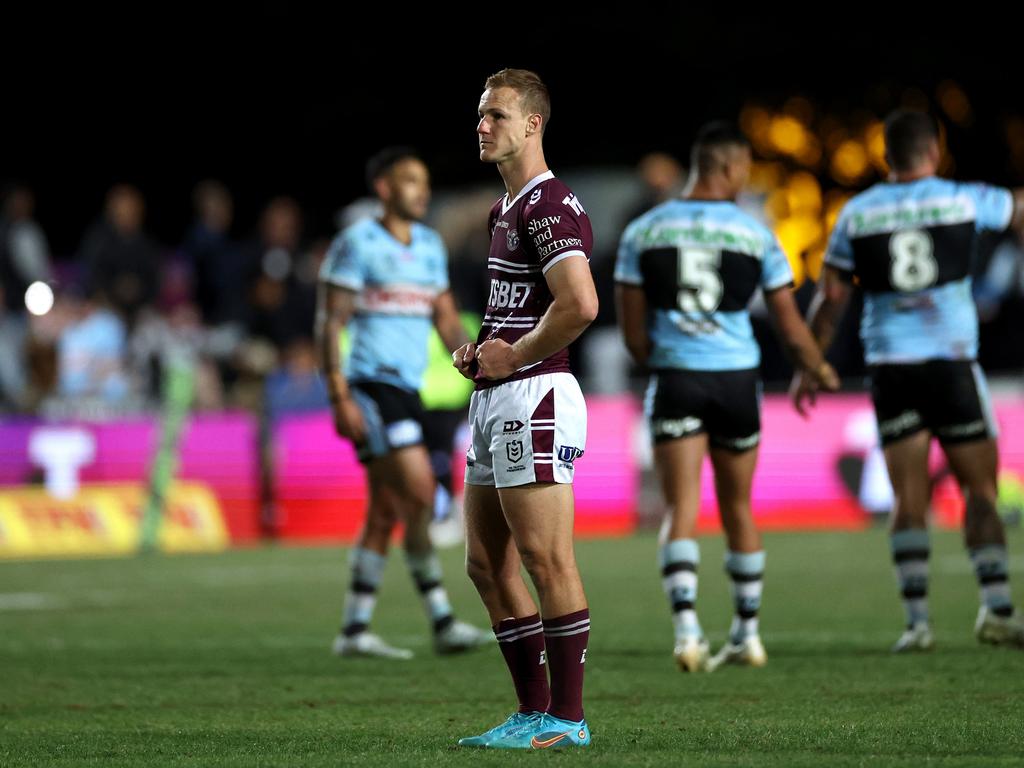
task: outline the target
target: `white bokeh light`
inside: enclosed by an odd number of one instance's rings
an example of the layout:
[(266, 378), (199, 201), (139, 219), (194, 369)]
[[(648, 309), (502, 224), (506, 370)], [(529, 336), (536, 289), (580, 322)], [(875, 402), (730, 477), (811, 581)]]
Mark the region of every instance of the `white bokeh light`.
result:
[(31, 284), (27, 289), (25, 295), (25, 304), (28, 311), (34, 315), (39, 316), (44, 315), (52, 309), (54, 302), (54, 295), (52, 289), (44, 282), (38, 281)]

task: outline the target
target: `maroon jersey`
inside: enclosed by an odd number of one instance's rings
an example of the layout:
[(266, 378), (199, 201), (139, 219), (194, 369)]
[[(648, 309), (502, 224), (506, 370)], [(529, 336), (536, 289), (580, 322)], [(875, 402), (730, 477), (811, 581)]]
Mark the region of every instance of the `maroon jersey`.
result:
[[(491, 210), (489, 220), (491, 239), (488, 261), (490, 292), (486, 313), (477, 341), (478, 345), (490, 339), (499, 338), (511, 344), (535, 328), (553, 300), (544, 276), (549, 268), (565, 258), (581, 256), (589, 260), (593, 239), (589, 218), (577, 198), (567, 186), (548, 171), (530, 181), (510, 204), (505, 195)], [(539, 362), (524, 368), (501, 380), (487, 380), (477, 373), (475, 378), (478, 389), (546, 373), (569, 372), (568, 349), (566, 348)]]

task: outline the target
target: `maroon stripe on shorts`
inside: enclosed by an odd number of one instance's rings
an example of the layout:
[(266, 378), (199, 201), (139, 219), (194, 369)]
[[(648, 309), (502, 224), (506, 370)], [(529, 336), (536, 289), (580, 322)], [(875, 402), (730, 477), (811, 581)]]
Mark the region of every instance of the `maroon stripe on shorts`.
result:
[[(553, 466), (554, 438), (555, 434), (552, 423), (555, 417), (555, 391), (553, 387), (543, 398), (531, 416), (532, 445), (534, 458), (535, 477), (537, 482), (554, 482)], [(549, 423), (534, 426), (532, 420), (549, 420)], [(544, 463), (537, 463), (538, 454), (544, 461)]]

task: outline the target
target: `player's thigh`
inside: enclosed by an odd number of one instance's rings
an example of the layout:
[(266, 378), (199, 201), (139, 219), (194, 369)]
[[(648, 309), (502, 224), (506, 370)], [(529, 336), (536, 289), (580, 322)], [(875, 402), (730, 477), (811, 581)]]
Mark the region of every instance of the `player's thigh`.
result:
[(930, 480), (928, 462), (932, 434), (926, 430), (917, 430), (906, 436), (886, 443), (883, 449), (890, 480), (895, 494), (899, 498), (911, 495), (915, 498), (925, 495), (925, 505), (930, 491)]
[(656, 471), (665, 501), (675, 512), (695, 498), (699, 505), (701, 472), (708, 445), (706, 433), (699, 433), (685, 437), (664, 440), (655, 443), (653, 451)]
[(984, 493), (994, 498), (997, 492), (998, 454), (997, 445), (995, 439), (984, 439), (967, 442), (942, 443), (942, 447), (950, 467), (960, 486), (976, 493)]
[(752, 491), (752, 483), (759, 450), (757, 446), (744, 450), (738, 450), (712, 446), (710, 453), (714, 473), (716, 493), (718, 499), (720, 512), (723, 517), (739, 514), (745, 514), (749, 512)]
[(421, 508), (431, 507), (433, 503), (435, 481), (428, 453), (424, 445), (415, 445), (394, 450), (374, 462), (383, 466), (383, 473), (392, 487), (401, 495), (404, 500)]
[(505, 518), (497, 490), (492, 486), (466, 484), (464, 490), (464, 518), (466, 530), (466, 550), (467, 564), (471, 573), (476, 569), (493, 575), (504, 574), (518, 574), (520, 562), (516, 546)]
[(524, 559), (547, 560), (565, 563), (573, 561), (573, 539), (574, 499), (572, 485), (560, 483), (538, 483), (528, 485), (498, 489), (502, 510), (517, 547)]

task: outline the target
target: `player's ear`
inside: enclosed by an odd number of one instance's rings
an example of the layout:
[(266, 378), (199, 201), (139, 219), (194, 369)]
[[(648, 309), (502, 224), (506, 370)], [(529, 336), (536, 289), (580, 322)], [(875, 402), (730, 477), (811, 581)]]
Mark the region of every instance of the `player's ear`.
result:
[(527, 121), (527, 128), (526, 132), (528, 136), (542, 132), (541, 131), (543, 122), (543, 118), (539, 113), (535, 113), (528, 116)]
[(381, 200), (387, 202), (390, 198), (390, 187), (386, 176), (382, 175), (374, 179), (373, 186), (374, 192)]

